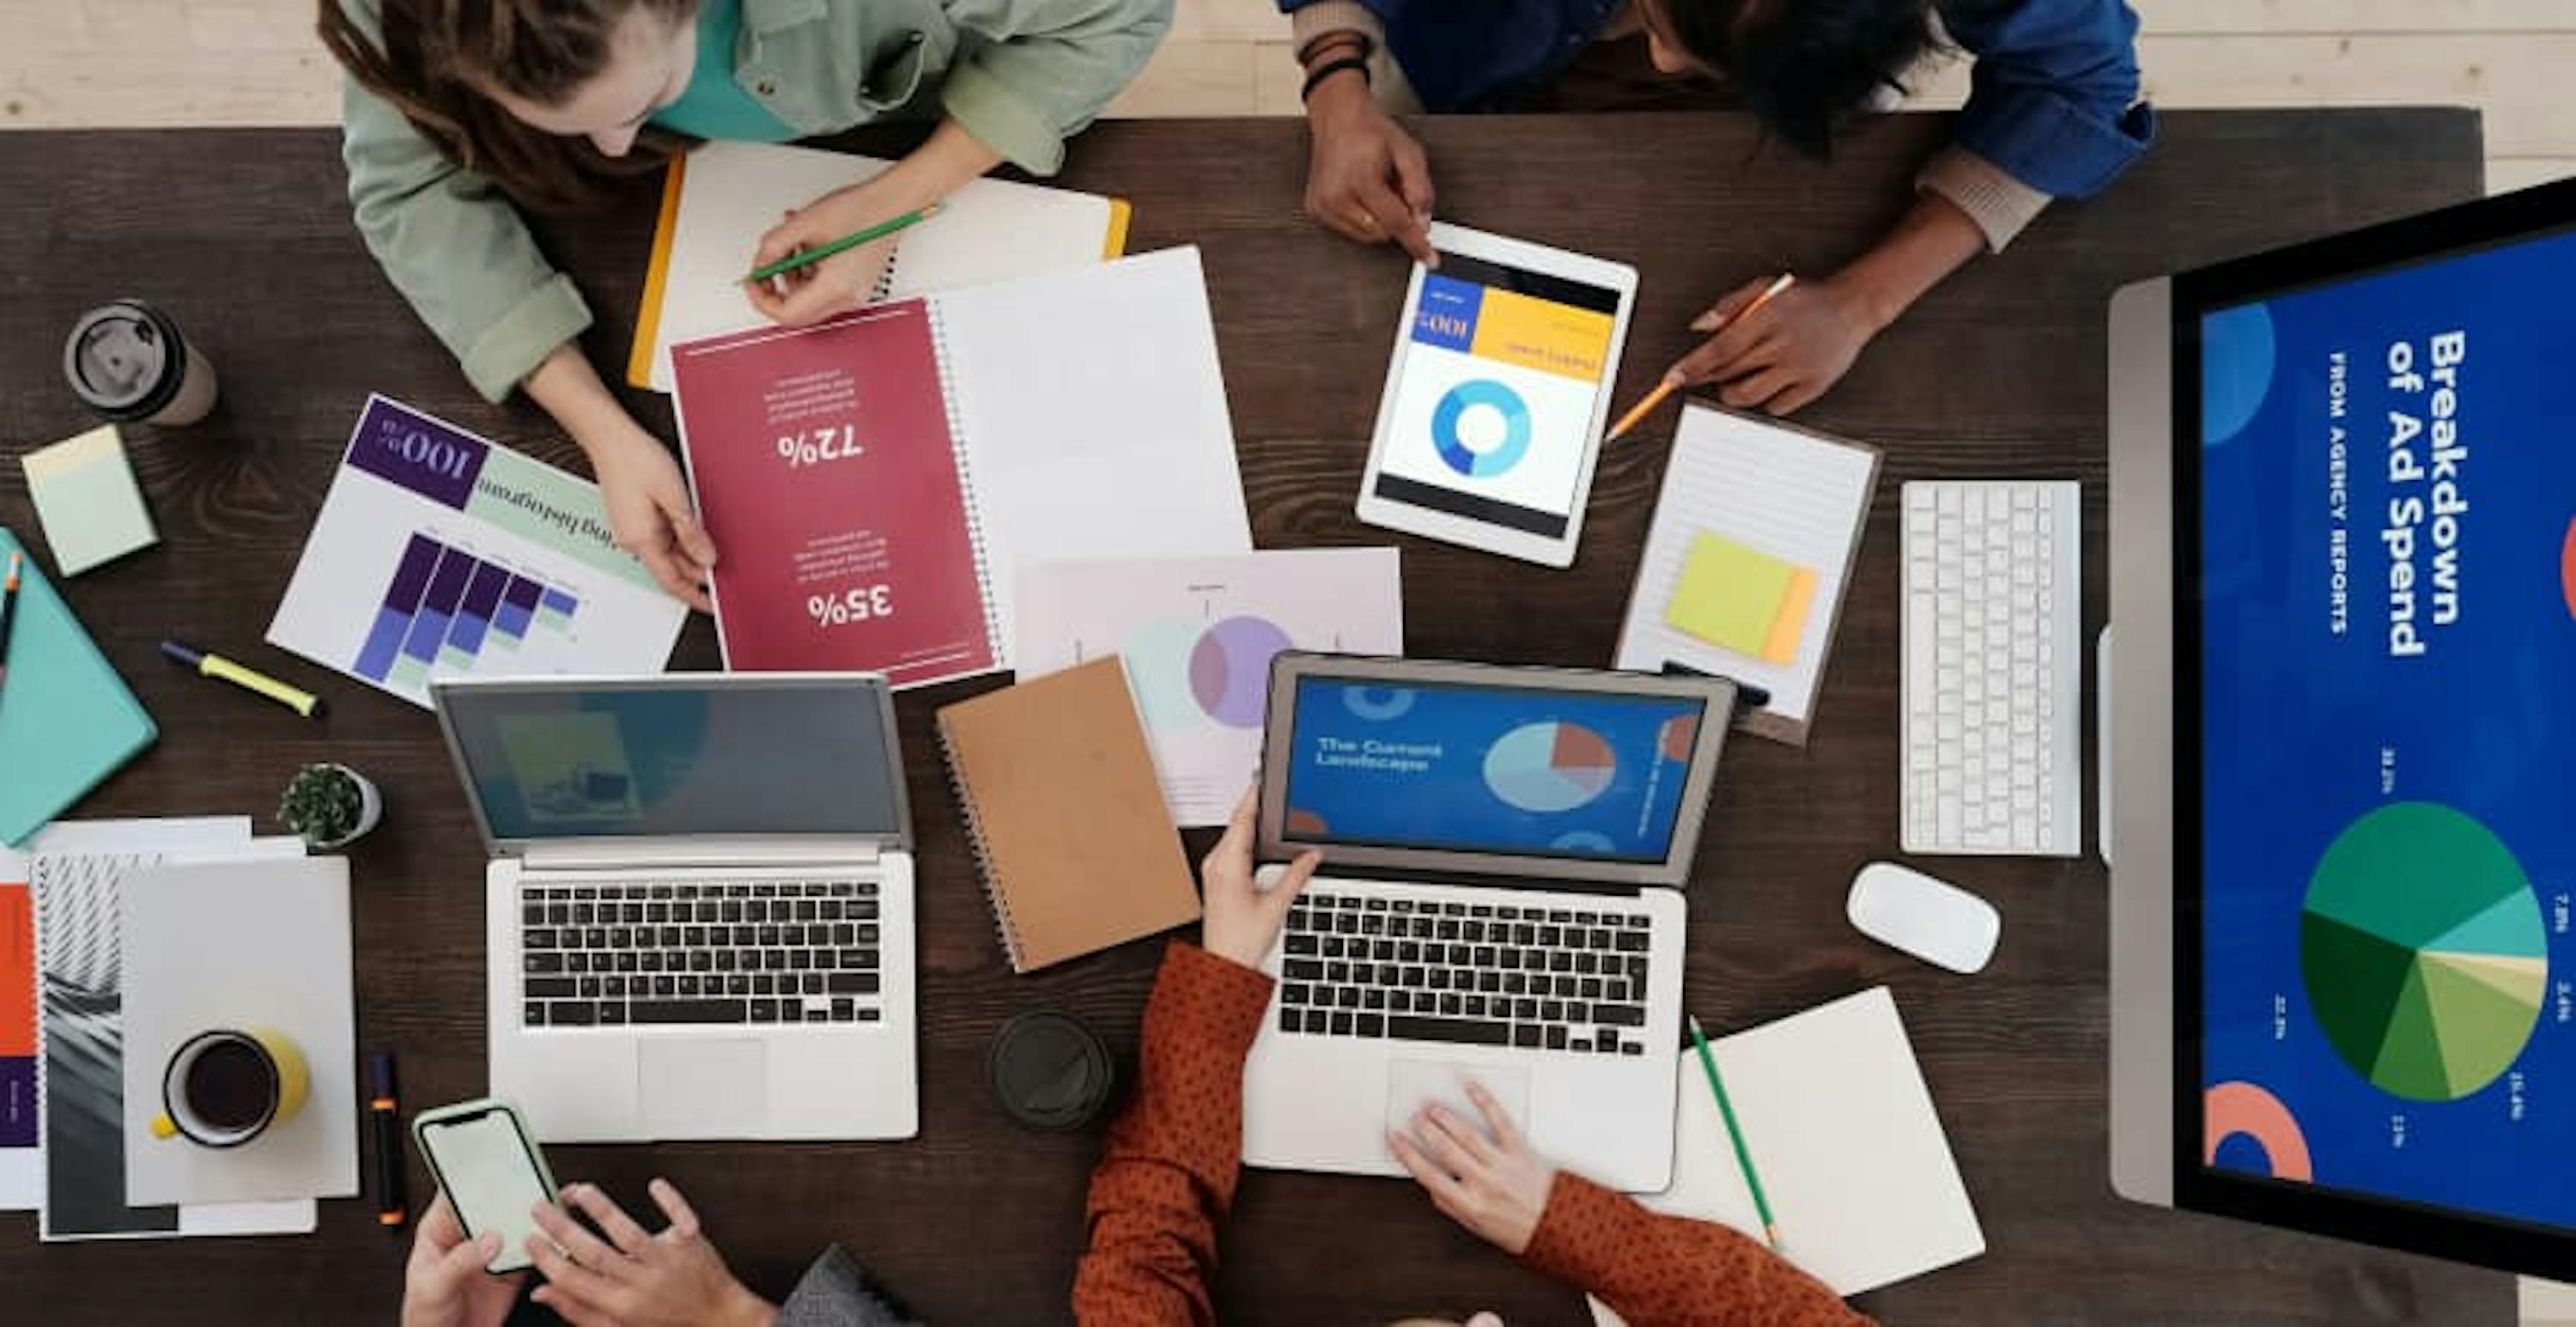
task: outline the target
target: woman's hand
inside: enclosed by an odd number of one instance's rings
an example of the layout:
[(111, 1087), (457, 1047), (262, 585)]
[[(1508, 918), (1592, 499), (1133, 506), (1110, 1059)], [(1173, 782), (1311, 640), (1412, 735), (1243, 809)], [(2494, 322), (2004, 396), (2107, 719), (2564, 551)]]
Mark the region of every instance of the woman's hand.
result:
[[(939, 201), (964, 184), (989, 172), (1002, 159), (953, 120), (943, 120), (919, 148), (871, 179), (826, 195), (795, 211), (762, 237), (749, 268), (754, 271), (798, 252), (819, 247)], [(900, 239), (900, 232), (762, 282), (744, 285), (751, 303), (765, 316), (786, 326), (802, 326), (861, 307), (870, 300)]]
[(531, 1236), (527, 1244), (547, 1282), (532, 1296), (575, 1327), (769, 1327), (777, 1310), (733, 1278), (716, 1249), (702, 1237), (697, 1215), (668, 1181), (654, 1179), (649, 1192), (670, 1221), (659, 1234), (649, 1234), (594, 1185), (576, 1184), (563, 1191), (564, 1202), (589, 1216), (607, 1238), (602, 1241), (553, 1204), (539, 1203), (532, 1209), (543, 1234)]
[(507, 1318), (527, 1277), (524, 1272), (495, 1277), (485, 1267), (502, 1252), (502, 1237), (490, 1231), (470, 1242), (443, 1191), (421, 1216), (406, 1265), (400, 1327), (497, 1327)]
[(706, 585), (716, 558), (716, 549), (696, 516), (687, 485), (671, 452), (640, 426), (625, 419), (623, 431), (595, 440), (584, 440), (618, 545), (638, 557), (667, 591), (703, 613), (713, 611)]
[(1258, 968), (1281, 929), (1289, 907), (1322, 861), (1319, 851), (1306, 850), (1266, 889), (1256, 882), (1253, 855), (1257, 791), (1247, 789), (1226, 832), (1202, 863), (1204, 903), (1203, 947), (1212, 954), (1247, 968)]
[(1555, 1166), (1536, 1153), (1496, 1099), (1481, 1084), (1470, 1081), (1466, 1090), (1484, 1118), (1485, 1130), (1436, 1103), (1417, 1115), (1410, 1130), (1391, 1133), (1387, 1142), (1399, 1161), (1430, 1195), (1436, 1208), (1474, 1233), (1516, 1257), (1525, 1251), (1539, 1228), (1554, 1181)]
[(575, 342), (557, 346), (520, 384), (583, 449), (593, 468), (617, 545), (638, 557), (667, 592), (703, 612), (712, 610), (706, 584), (717, 555), (697, 517), (686, 485), (668, 448), (633, 419), (605, 385)]
[(1719, 399), (1731, 406), (1785, 416), (1825, 394), (1844, 374), (1883, 325), (1840, 277), (1794, 284), (1748, 315), (1738, 316), (1772, 282), (1764, 277), (1737, 287), (1690, 324), (1693, 330), (1715, 334), (1675, 364), (1665, 378), (1679, 386), (1719, 382)]
[[(749, 301), (760, 313), (783, 326), (800, 327), (861, 307), (871, 300), (900, 239), (899, 232), (787, 272), (768, 281), (744, 284)], [(805, 250), (818, 248), (926, 205), (930, 199), (916, 198), (888, 174), (823, 196), (794, 211), (763, 235), (751, 263), (755, 270)]]
[(1311, 216), (1328, 228), (1363, 243), (1395, 242), (1419, 262), (1436, 266), (1437, 256), (1427, 237), (1434, 195), (1424, 149), (1373, 101), (1367, 81), (1354, 72), (1334, 75), (1315, 87), (1309, 103), (1310, 161), (1304, 206)]

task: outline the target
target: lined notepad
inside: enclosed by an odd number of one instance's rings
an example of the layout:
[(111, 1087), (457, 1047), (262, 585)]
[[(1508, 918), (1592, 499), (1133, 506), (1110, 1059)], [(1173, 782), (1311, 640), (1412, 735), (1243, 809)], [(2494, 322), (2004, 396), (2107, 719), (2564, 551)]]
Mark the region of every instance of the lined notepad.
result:
[[(1740, 720), (1748, 732), (1803, 746), (1875, 483), (1879, 454), (1869, 447), (1694, 403), (1684, 409), (1617, 650), (1616, 668), (1652, 672), (1673, 663), (1766, 689), (1771, 700)], [(1768, 576), (1775, 587), (1745, 586), (1744, 579)], [(1812, 572), (1811, 588), (1800, 585), (1800, 571)]]
[[(1712, 1041), (1711, 1050), (1778, 1225), (1781, 1255), (1842, 1296), (1857, 1294), (1978, 1256), (1986, 1247), (1983, 1233), (1889, 989), (1878, 986), (1763, 1026)], [(1678, 1083), (1674, 1184), (1662, 1193), (1639, 1195), (1639, 1202), (1658, 1212), (1724, 1224), (1758, 1240), (1763, 1226), (1695, 1049), (1683, 1048)], [(1596, 1322), (1618, 1321), (1595, 1299)]]
[[(633, 386), (670, 391), (670, 346), (763, 323), (735, 283), (748, 269), (759, 240), (789, 210), (873, 177), (895, 163), (883, 159), (815, 149), (726, 141), (704, 145), (671, 163), (628, 374)], [(903, 233), (876, 298), (894, 298), (1082, 267), (1120, 256), (1124, 249), (1130, 208), (1123, 200), (1055, 188), (987, 178), (968, 182), (943, 199), (940, 214)]]

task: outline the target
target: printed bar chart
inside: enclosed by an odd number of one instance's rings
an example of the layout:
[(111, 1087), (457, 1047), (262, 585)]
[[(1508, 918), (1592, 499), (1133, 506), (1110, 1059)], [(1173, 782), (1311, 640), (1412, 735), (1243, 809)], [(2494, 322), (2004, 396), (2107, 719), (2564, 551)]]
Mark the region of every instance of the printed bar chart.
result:
[(569, 630), (579, 602), (575, 597), (415, 532), (409, 539), (389, 581), (375, 621), (352, 667), (359, 676), (410, 690), (423, 685), (433, 663), (450, 672), (470, 671), (488, 647), (514, 651), (534, 626), (560, 634)]

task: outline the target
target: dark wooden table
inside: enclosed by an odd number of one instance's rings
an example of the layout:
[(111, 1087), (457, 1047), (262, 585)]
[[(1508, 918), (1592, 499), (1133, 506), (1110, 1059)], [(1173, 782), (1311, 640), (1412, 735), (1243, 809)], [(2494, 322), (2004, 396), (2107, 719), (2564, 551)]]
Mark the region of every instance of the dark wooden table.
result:
[[(2087, 637), (2105, 610), (2104, 299), (2122, 281), (2463, 199), (2480, 192), (2480, 125), (2466, 110), (2171, 114), (2156, 152), (2103, 200), (2052, 210), (2004, 256), (1975, 263), (1883, 336), (1806, 422), (1887, 448), (1887, 460), (1810, 747), (1733, 744), (1693, 885), (1689, 1002), (1715, 1028), (1744, 1027), (1880, 981), (1893, 985), (1991, 1244), (1984, 1259), (1861, 1300), (1897, 1322), (2508, 1322), (2509, 1278), (2272, 1230), (2133, 1207), (2109, 1194), (2104, 1153), (2106, 874), (2094, 859), (1959, 861), (1948, 868), (2007, 917), (2000, 955), (1982, 976), (1953, 978), (1861, 939), (1840, 916), (1854, 869), (1897, 851), (1898, 484), (1927, 476), (2079, 477), (2085, 484)], [(162, 545), (70, 583), (69, 598), (163, 727), (160, 745), (79, 806), (82, 815), (268, 812), (298, 762), (337, 758), (375, 774), (389, 795), (388, 823), (354, 852), (360, 1042), (398, 1047), (414, 1107), (483, 1090), (481, 846), (427, 715), (259, 643), (364, 396), (375, 389), (578, 469), (578, 457), (530, 405), (485, 406), (373, 267), (350, 225), (331, 131), (0, 134), (0, 446), (12, 454), (90, 425), (57, 378), (59, 338), (80, 308), (127, 293), (157, 300), (206, 345), (224, 377), (222, 412), (187, 432), (128, 431)], [(749, 1283), (779, 1295), (818, 1247), (837, 1239), (934, 1321), (1019, 1324), (1063, 1318), (1097, 1134), (1041, 1138), (1016, 1131), (986, 1098), (979, 1071), (989, 1035), (1014, 1012), (1052, 1006), (1089, 1017), (1128, 1055), (1161, 944), (1146, 941), (1032, 977), (1011, 976), (995, 946), (930, 742), (928, 716), (975, 683), (907, 695), (900, 701), (920, 841), (923, 1133), (907, 1145), (562, 1147), (553, 1166), (639, 1204), (652, 1174), (679, 1182)], [(1062, 182), (1135, 200), (1134, 249), (1202, 245), (1255, 531), (1262, 546), (1381, 543), (1350, 511), (1404, 281), (1400, 259), (1325, 236), (1299, 216), (1305, 135), (1294, 120), (1102, 124), (1078, 142)], [(1727, 115), (1636, 115), (1613, 118), (1457, 119), (1423, 124), (1447, 218), (1632, 262), (1645, 274), (1622, 400), (1686, 346), (1685, 320), (1734, 283), (1783, 268), (1827, 272), (1893, 219), (1943, 119), (1892, 116), (1852, 136), (1829, 170), (1787, 158)], [(1226, 1233), (1219, 1301), (1233, 1322), (1358, 1323), (1496, 1307), (1516, 1326), (1582, 1321), (1578, 1299), (1461, 1233), (1405, 1183), (1254, 1173)], [(403, 1250), (360, 1201), (338, 1201), (311, 1238), (39, 1247), (29, 1217), (0, 1217), (0, 1318), (114, 1324), (390, 1320)], [(1579, 564), (1564, 573), (1407, 539), (1408, 644), (1417, 655), (1587, 665), (1607, 662), (1666, 452), (1671, 414), (1603, 461)], [(602, 311), (587, 345), (602, 364), (623, 363), (652, 217), (646, 193), (604, 218), (546, 225), (547, 242)], [(327, 725), (183, 675), (154, 657), (165, 633), (217, 646), (318, 685), (334, 706)], [(0, 520), (34, 533), (21, 470), (0, 464)], [(674, 664), (714, 667), (712, 633), (697, 621)], [(668, 436), (667, 405), (638, 395), (639, 416)]]

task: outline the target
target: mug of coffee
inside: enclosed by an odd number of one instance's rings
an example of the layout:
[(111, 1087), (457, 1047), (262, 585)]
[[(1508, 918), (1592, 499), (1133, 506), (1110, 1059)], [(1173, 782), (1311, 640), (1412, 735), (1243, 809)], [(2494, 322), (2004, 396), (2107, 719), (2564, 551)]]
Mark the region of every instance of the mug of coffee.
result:
[(238, 1146), (259, 1137), (269, 1126), (292, 1117), (304, 1103), (309, 1091), (309, 1073), (300, 1049), (283, 1034), (262, 1026), (204, 1031), (184, 1042), (167, 1062), (163, 1078), (163, 1110), (150, 1124), (155, 1138), (181, 1137), (203, 1146), (221, 1148)]

